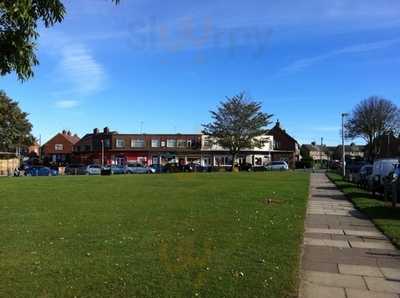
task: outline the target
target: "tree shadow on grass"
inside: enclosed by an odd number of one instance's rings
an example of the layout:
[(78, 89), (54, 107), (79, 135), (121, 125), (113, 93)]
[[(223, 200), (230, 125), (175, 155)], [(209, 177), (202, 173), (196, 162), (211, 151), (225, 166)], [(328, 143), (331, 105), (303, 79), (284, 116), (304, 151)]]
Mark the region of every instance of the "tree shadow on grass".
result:
[(360, 208), (360, 211), (369, 215), (371, 218), (375, 219), (379, 219), (398, 220), (399, 222), (395, 224), (400, 226), (400, 208), (393, 208), (389, 206), (368, 206), (370, 207), (366, 207)]

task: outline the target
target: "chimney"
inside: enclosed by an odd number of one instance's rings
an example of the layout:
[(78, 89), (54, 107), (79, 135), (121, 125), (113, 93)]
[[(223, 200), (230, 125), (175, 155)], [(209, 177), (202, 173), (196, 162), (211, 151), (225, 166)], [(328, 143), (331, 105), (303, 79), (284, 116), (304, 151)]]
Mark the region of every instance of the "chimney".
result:
[(68, 130), (67, 135), (70, 136), (71, 136), (71, 132), (72, 131)]
[(96, 129), (93, 129), (93, 134), (95, 134), (95, 135), (99, 133), (99, 129), (98, 128), (94, 128)]
[(109, 134), (110, 132), (109, 128), (108, 127), (104, 127), (103, 131), (105, 135), (106, 134)]
[(66, 134), (66, 130), (62, 130), (62, 134), (66, 135), (64, 134)]
[(78, 138), (78, 136), (75, 132), (74, 137)]

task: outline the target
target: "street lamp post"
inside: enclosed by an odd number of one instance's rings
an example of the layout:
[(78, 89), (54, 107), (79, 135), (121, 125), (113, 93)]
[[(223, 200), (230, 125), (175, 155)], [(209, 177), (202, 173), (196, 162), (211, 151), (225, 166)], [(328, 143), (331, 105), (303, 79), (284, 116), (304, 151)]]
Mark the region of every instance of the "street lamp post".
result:
[(101, 151), (102, 149), (101, 153), (101, 157), (102, 155), (101, 160), (101, 167), (104, 168), (104, 141), (102, 138), (101, 143), (101, 147), (102, 145)]
[(344, 178), (345, 176), (346, 172), (345, 151), (345, 143), (344, 126), (344, 118), (349, 115), (347, 113), (343, 113), (341, 114), (342, 124), (342, 174)]

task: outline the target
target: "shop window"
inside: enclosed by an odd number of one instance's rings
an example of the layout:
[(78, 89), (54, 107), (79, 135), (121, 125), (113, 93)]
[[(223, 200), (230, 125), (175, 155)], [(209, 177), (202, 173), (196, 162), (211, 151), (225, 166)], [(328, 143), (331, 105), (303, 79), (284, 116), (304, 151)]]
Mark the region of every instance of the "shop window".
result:
[(151, 146), (152, 148), (156, 148), (160, 147), (160, 140), (158, 139), (152, 139), (151, 142)]
[(176, 147), (177, 146), (177, 142), (176, 139), (168, 139), (167, 142), (167, 147), (172, 148)]
[(134, 148), (144, 148), (145, 144), (145, 141), (142, 139), (132, 139), (131, 142), (131, 147)]
[(125, 140), (123, 139), (116, 139), (116, 147), (119, 148), (124, 148), (125, 146)]

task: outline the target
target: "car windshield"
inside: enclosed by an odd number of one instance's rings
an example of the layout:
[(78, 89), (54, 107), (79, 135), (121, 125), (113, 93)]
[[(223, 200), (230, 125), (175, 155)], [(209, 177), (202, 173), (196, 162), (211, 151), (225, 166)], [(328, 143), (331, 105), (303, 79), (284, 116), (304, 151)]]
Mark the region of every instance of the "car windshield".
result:
[(270, 164), (275, 165), (282, 165), (285, 163), (283, 162), (275, 161), (277, 162), (273, 162)]
[(98, 165), (91, 165), (90, 168), (100, 168), (100, 166)]

